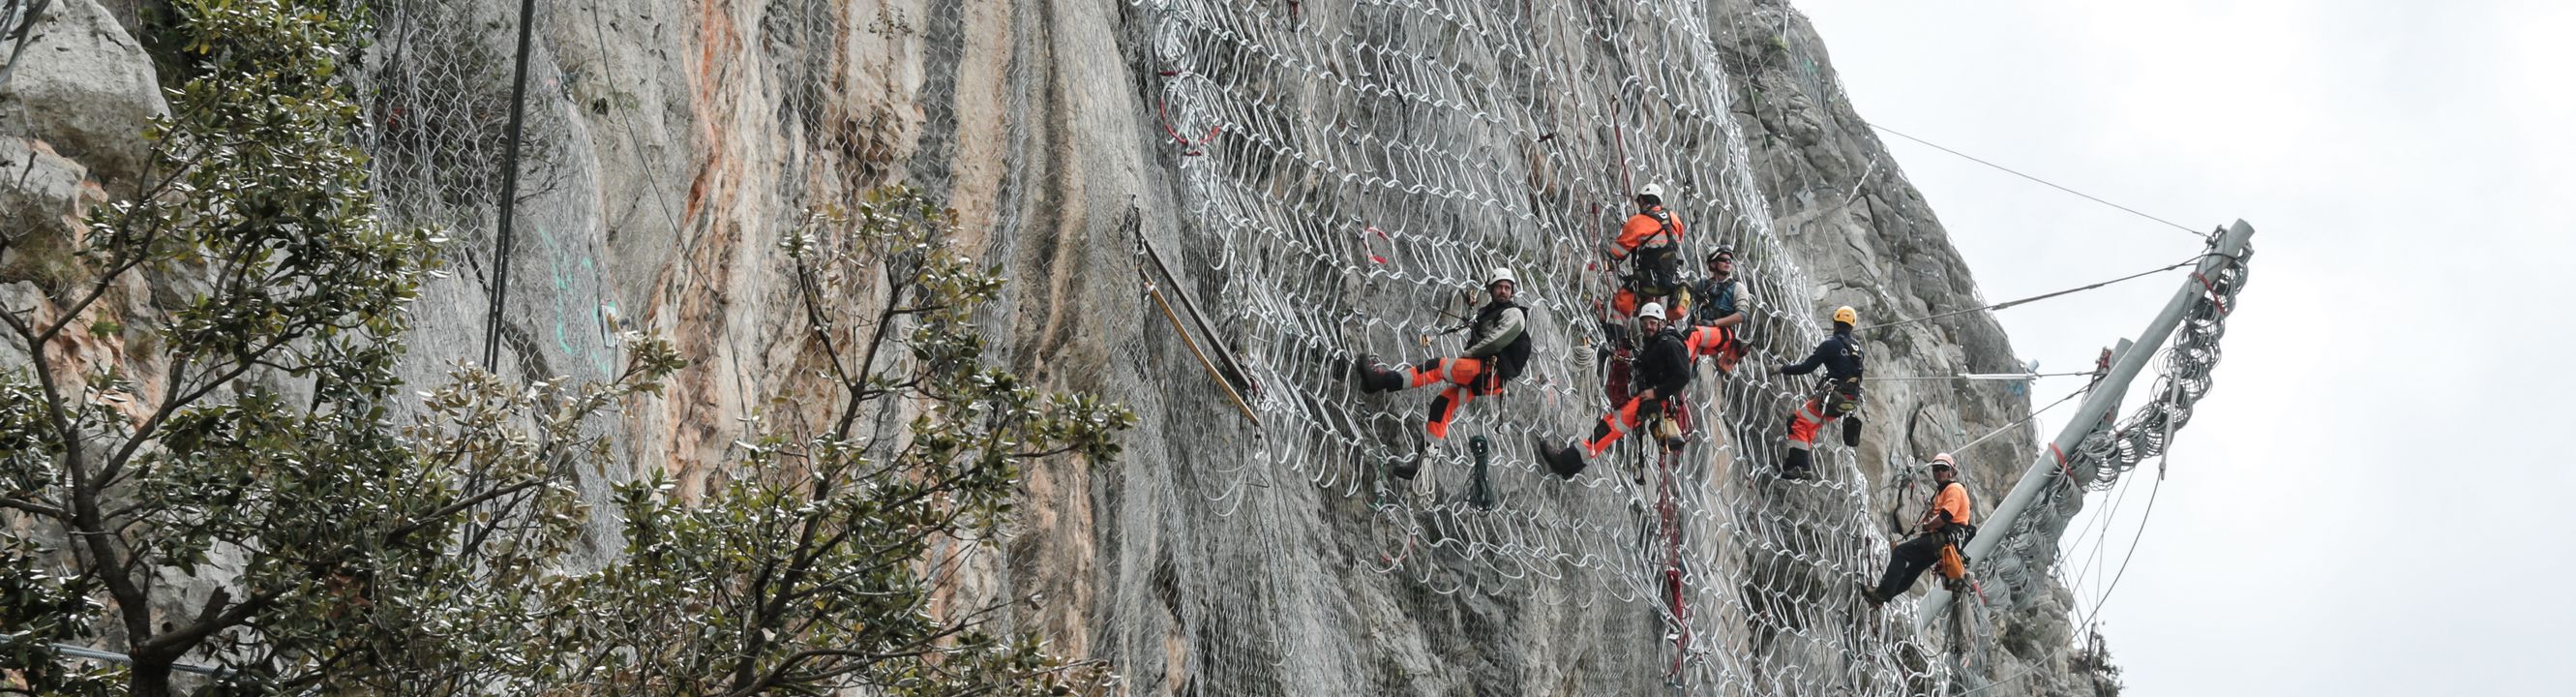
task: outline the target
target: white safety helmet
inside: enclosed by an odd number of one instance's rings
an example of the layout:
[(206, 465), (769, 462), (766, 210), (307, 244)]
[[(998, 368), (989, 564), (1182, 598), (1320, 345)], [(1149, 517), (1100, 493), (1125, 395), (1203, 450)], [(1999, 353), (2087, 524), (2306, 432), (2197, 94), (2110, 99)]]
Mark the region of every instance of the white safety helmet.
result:
[(1506, 267), (1497, 267), (1493, 271), (1485, 287), (1489, 289), (1496, 283), (1511, 282), (1517, 286), (1517, 280), (1511, 270)]
[(1660, 199), (1663, 195), (1663, 190), (1660, 184), (1650, 182), (1637, 190), (1636, 196), (1652, 196)]
[(1666, 319), (1664, 306), (1658, 302), (1649, 302), (1639, 309), (1637, 315), (1639, 319), (1651, 318), (1659, 320)]
[(1955, 471), (1955, 462), (1953, 456), (1948, 453), (1941, 453), (1936, 455), (1932, 459), (1932, 467), (1940, 469), (1951, 469)]

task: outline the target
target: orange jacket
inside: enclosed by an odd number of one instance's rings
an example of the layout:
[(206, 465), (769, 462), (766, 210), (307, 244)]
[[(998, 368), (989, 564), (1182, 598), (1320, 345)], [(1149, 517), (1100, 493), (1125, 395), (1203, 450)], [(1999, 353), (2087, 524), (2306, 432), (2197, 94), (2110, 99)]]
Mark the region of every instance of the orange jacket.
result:
[(1933, 499), (1931, 507), (1924, 515), (1926, 525), (1937, 520), (1936, 514), (1945, 511), (1949, 513), (1951, 523), (1962, 524), (1971, 524), (1972, 511), (1964, 484), (1954, 481), (1942, 487)]
[[(1623, 225), (1621, 233), (1615, 242), (1616, 248), (1612, 253), (1614, 259), (1624, 259), (1628, 254), (1645, 245), (1661, 242), (1679, 245), (1685, 228), (1677, 218), (1673, 218), (1671, 224), (1672, 233), (1669, 240), (1664, 240), (1663, 225), (1645, 211), (1631, 216)], [(1663, 211), (1664, 207), (1658, 206), (1648, 211)]]

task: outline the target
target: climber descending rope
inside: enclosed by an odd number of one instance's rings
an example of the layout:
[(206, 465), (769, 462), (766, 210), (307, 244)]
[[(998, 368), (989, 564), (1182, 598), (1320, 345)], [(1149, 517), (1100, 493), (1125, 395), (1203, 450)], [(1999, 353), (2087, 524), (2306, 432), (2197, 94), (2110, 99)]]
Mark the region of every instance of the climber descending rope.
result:
[[(1650, 302), (1636, 312), (1643, 346), (1635, 362), (1634, 384), (1643, 388), (1621, 400), (1619, 408), (1602, 415), (1590, 438), (1577, 447), (1553, 447), (1543, 440), (1538, 445), (1541, 459), (1559, 476), (1571, 479), (1587, 467), (1586, 458), (1601, 456), (1610, 446), (1650, 418), (1660, 423), (1678, 424), (1683, 415), (1682, 396), (1692, 377), (1690, 353), (1682, 335), (1665, 324), (1665, 309), (1658, 303)], [(1680, 432), (1653, 434), (1653, 440), (1670, 449), (1678, 449)], [(1634, 474), (1641, 486), (1645, 472), (1641, 470)]]

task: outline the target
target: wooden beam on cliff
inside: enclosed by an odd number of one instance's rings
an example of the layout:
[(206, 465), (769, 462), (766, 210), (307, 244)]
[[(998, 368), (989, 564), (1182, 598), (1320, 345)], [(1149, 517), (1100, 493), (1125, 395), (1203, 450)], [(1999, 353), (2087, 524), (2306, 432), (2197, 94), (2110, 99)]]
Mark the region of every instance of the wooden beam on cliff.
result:
[[(1131, 205), (1129, 227), (1153, 270), (1139, 267), (1140, 281), (1197, 359), (1257, 430), (1263, 425), (1256, 412), (1249, 407), (1246, 395), (1259, 396), (1258, 384), (1250, 379), (1249, 372), (1222, 342), (1181, 279), (1177, 277), (1148, 239), (1142, 234), (1140, 216)], [(1186, 326), (1161, 289), (1170, 287), (1192, 321)], [(1198, 336), (1206, 339), (1204, 352), (1189, 325), (1196, 325)], [(1211, 362), (1208, 353), (1215, 353), (1216, 359)]]
[(1150, 275), (1140, 268), (1140, 281), (1191, 351), (1211, 377), (1253, 425), (1258, 433), (1262, 426), (1261, 421), (1232, 383), (1207, 356), (1192, 337)]

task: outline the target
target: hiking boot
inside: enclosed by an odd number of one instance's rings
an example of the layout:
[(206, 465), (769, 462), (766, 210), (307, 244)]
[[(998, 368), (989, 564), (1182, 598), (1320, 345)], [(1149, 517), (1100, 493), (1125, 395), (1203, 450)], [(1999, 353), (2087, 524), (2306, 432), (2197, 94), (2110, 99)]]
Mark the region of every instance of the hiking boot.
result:
[(1551, 472), (1564, 479), (1571, 480), (1586, 468), (1587, 464), (1578, 450), (1570, 446), (1559, 448), (1550, 446), (1543, 440), (1536, 440), (1539, 460), (1546, 464)]
[(1353, 378), (1364, 393), (1388, 392), (1403, 389), (1405, 381), (1401, 375), (1380, 365), (1371, 354), (1361, 354), (1353, 363)]

